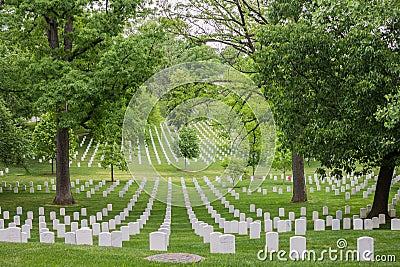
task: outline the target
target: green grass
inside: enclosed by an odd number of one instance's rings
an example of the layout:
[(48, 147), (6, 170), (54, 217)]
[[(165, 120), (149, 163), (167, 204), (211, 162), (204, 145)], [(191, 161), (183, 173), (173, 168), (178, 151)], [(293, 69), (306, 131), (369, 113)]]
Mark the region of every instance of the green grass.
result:
[[(47, 218), (50, 211), (59, 211), (59, 206), (51, 205), (55, 192), (47, 194), (42, 190), (31, 194), (27, 191), (16, 194), (3, 188), (0, 200), (2, 211), (9, 210), (11, 219), (15, 214), (17, 206), (22, 206), (24, 214), (21, 218), (22, 223), (25, 219), (27, 211), (32, 210), (35, 214), (34, 227), (31, 233), (32, 237), (27, 244), (7, 243), (0, 243), (1, 256), (0, 266), (171, 266), (171, 264), (149, 262), (145, 257), (163, 252), (149, 251), (149, 233), (156, 230), (164, 220), (166, 203), (155, 201), (151, 216), (139, 235), (132, 236), (130, 242), (123, 242), (123, 248), (98, 247), (96, 237), (93, 246), (83, 246), (65, 245), (63, 239), (56, 239), (56, 244), (40, 244), (37, 226), (38, 218), (38, 207), (44, 206)], [(292, 210), (298, 218), (302, 206), (307, 207), (307, 249), (313, 249), (319, 252), (330, 247), (336, 248), (336, 241), (340, 238), (345, 238), (349, 243), (348, 249), (356, 249), (356, 238), (369, 235), (375, 239), (375, 255), (395, 255), (400, 262), (400, 253), (398, 245), (400, 241), (400, 233), (390, 231), (389, 223), (374, 231), (355, 231), (349, 230), (335, 231), (327, 230), (323, 232), (314, 232), (311, 214), (313, 210), (318, 210), (322, 219), (322, 206), (327, 205), (329, 209), (329, 215), (335, 215), (336, 210), (344, 210), (344, 205), (350, 205), (352, 214), (343, 216), (350, 217), (368, 204), (372, 204), (373, 196), (363, 200), (362, 191), (351, 197), (351, 201), (345, 201), (344, 193), (334, 197), (334, 192), (325, 193), (325, 185), (313, 194), (308, 194), (308, 203), (290, 203), (291, 193), (286, 193), (286, 186), (291, 183), (280, 180), (280, 171), (272, 170), (273, 175), (278, 175), (278, 181), (268, 179), (261, 185), (268, 190), (267, 195), (255, 192), (250, 195), (243, 193), (241, 188), (249, 186), (250, 180), (244, 180), (237, 185), (235, 190), (240, 193), (240, 200), (236, 200), (228, 193), (225, 198), (237, 208), (256, 219), (255, 214), (249, 214), (249, 204), (254, 203), (256, 207), (270, 212), (272, 218), (278, 215), (278, 207), (284, 207), (286, 216)], [(326, 260), (322, 262), (298, 262), (258, 261), (257, 252), (265, 247), (265, 233), (262, 232), (261, 239), (251, 239), (247, 236), (236, 235), (236, 255), (209, 254), (209, 244), (203, 244), (203, 239), (193, 233), (185, 207), (173, 206), (169, 252), (184, 253), (194, 253), (204, 257), (205, 261), (192, 265), (201, 266), (302, 266), (306, 265), (327, 266), (371, 266), (377, 264)], [(116, 171), (115, 177), (122, 182), (108, 198), (102, 198), (102, 190), (110, 185), (109, 183), (89, 199), (85, 198), (87, 193), (73, 194), (78, 204), (65, 208), (68, 216), (84, 207), (87, 208), (87, 219), (109, 203), (113, 203), (113, 211), (109, 213), (108, 219), (113, 217), (123, 210), (138, 187), (135, 182), (122, 199), (117, 195), (131, 176), (126, 172)], [(224, 170), (216, 163), (199, 173), (187, 173), (176, 170), (173, 166), (165, 164), (156, 166), (158, 173), (165, 177), (171, 177), (175, 185), (173, 189), (173, 202), (183, 204), (183, 195), (180, 185), (180, 178), (184, 176), (187, 188), (191, 190), (194, 186), (192, 178), (196, 177), (201, 186), (206, 185), (202, 178), (205, 174), (212, 180)], [(52, 171), (49, 163), (38, 164), (36, 160), (30, 162), (30, 174), (26, 174), (24, 169), (17, 166), (10, 166), (10, 172), (0, 179), (14, 185), (17, 180), (22, 185), (34, 180), (35, 186), (55, 177), (47, 175)], [(109, 169), (97, 168), (97, 162), (93, 163), (92, 168), (87, 168), (87, 161), (83, 162), (81, 168), (77, 168), (74, 160), (71, 169), (71, 182), (80, 179), (80, 185), (92, 178), (94, 186), (104, 179), (109, 181), (110, 173)], [(123, 225), (138, 218), (146, 207), (149, 196), (143, 191), (132, 211)], [(204, 206), (192, 206), (197, 218), (213, 225), (215, 230), (221, 231), (207, 212)], [(142, 150), (142, 165), (135, 166), (135, 177), (140, 181), (146, 174), (148, 161)], [(211, 204), (225, 219), (234, 220), (233, 216), (218, 200)], [(289, 252), (289, 238), (295, 234), (292, 232), (279, 234), (280, 248)], [(319, 163), (312, 162), (306, 169), (307, 175), (312, 175)], [(200, 202), (200, 196), (193, 191), (189, 192), (192, 204)], [(283, 196), (272, 192), (272, 186), (283, 187)], [(155, 181), (149, 176), (146, 191), (151, 192)], [(400, 185), (396, 184), (391, 190), (390, 199), (394, 196)], [(204, 192), (210, 200), (213, 194), (208, 188), (203, 187)], [(159, 197), (166, 194), (160, 183)], [(395, 262), (378, 265), (397, 266)], [(157, 160), (152, 156), (153, 164)], [(90, 158), (91, 150), (86, 158)]]

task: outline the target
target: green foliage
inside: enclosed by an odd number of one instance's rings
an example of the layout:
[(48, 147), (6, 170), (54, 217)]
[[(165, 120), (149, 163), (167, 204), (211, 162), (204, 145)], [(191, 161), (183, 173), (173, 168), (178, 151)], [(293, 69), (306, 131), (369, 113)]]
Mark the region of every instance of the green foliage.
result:
[(177, 141), (177, 147), (180, 149), (174, 152), (177, 154), (185, 158), (185, 167), (186, 165), (186, 159), (190, 159), (195, 158), (199, 156), (200, 152), (199, 142), (195, 130), (187, 126), (184, 127), (179, 130), (179, 138)]
[(163, 120), (163, 118), (160, 111), (160, 105), (158, 102), (153, 108), (150, 114), (148, 119), (148, 123), (151, 125), (159, 125)]
[(286, 172), (292, 168), (292, 154), (290, 149), (286, 146), (285, 147), (285, 142), (283, 133), (281, 131), (277, 131), (277, 139), (275, 143), (276, 144), (275, 151), (275, 155), (274, 160), (272, 164), (272, 168), (280, 170), (284, 171), (283, 172), (284, 176), (286, 176)]
[(6, 108), (4, 101), (0, 98), (0, 160), (7, 166), (13, 163), (24, 163), (24, 155), (27, 156), (30, 154), (31, 148), (29, 140), (27, 136), (27, 132), (22, 129), (21, 122), (12, 117), (11, 111)]
[(245, 158), (240, 157), (236, 157), (228, 156), (230, 157), (225, 157), (225, 159), (221, 162), (221, 166), (225, 168), (225, 170), (232, 180), (232, 186), (236, 185), (241, 175), (243, 177), (248, 175), (248, 170), (246, 167), (249, 163), (248, 164), (249, 160)]
[(259, 37), (264, 49), (257, 54), (261, 74), (267, 95), (273, 104), (276, 122), (281, 128), (290, 144), (304, 156), (316, 157), (324, 166), (352, 171), (358, 162), (367, 168), (381, 164), (383, 157), (400, 155), (399, 131), (385, 127), (384, 122), (376, 119), (376, 111), (387, 104), (385, 96), (397, 94), (399, 85), (398, 78), (398, 69), (399, 55), (393, 47), (390, 21), (395, 21), (394, 13), (385, 12), (384, 6), (391, 10), (398, 8), (390, 3), (361, 3), (357, 1), (335, 3), (322, 1), (320, 5), (312, 7), (296, 21), (286, 21), (280, 24), (266, 26), (260, 32)]
[(56, 130), (55, 115), (51, 113), (45, 113), (40, 117), (40, 121), (36, 125), (32, 134), (32, 139), (34, 146), (34, 153), (40, 157), (45, 156), (46, 158), (54, 160), (56, 155)]
[[(49, 112), (40, 116), (40, 121), (36, 124), (32, 134), (32, 139), (34, 150), (35, 155), (40, 157), (44, 156), (45, 158), (54, 160), (56, 156), (56, 121), (55, 114)], [(77, 147), (77, 138), (72, 129), (69, 132), (69, 155), (71, 160)]]
[[(123, 154), (121, 150), (121, 145), (120, 145), (116, 142), (112, 142), (111, 144), (109, 143), (104, 144), (100, 146), (100, 151), (102, 151), (102, 155), (104, 155), (103, 161), (101, 163), (103, 168), (108, 168), (109, 166), (116, 167), (120, 170), (126, 171), (128, 168)], [(114, 171), (112, 168), (111, 173), (111, 175), (112, 181), (114, 176), (113, 171)]]
[[(390, 94), (386, 96), (387, 101), (387, 105), (382, 107), (379, 106), (376, 115), (378, 121), (384, 121), (384, 126), (389, 129), (399, 128), (400, 118), (400, 90), (398, 93), (394, 95)], [(387, 140), (387, 142), (392, 142), (393, 144), (394, 140)]]

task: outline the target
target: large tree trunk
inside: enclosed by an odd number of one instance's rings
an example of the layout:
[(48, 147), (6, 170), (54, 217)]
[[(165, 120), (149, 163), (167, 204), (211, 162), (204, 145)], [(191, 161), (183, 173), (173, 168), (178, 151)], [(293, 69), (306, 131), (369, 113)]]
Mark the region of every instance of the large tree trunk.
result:
[(70, 205), (75, 203), (74, 199), (71, 192), (70, 178), (69, 165), (69, 138), (68, 129), (60, 129), (57, 127), (56, 139), (57, 141), (56, 167), (56, 196), (53, 201), (53, 204), (62, 205)]
[(395, 165), (391, 160), (384, 159), (382, 162), (379, 173), (372, 208), (367, 217), (368, 218), (378, 217), (380, 214), (384, 214), (387, 219), (391, 218), (388, 213), (388, 202), (390, 190), (391, 183)]
[(307, 200), (306, 186), (304, 174), (304, 161), (302, 157), (296, 154), (296, 153), (293, 149), (292, 151), (292, 155), (293, 185), (293, 195), (291, 201), (292, 202), (294, 203), (299, 202), (306, 202)]
[[(56, 123), (57, 127), (56, 140), (56, 196), (53, 201), (54, 204), (61, 205), (68, 205), (76, 203), (71, 192), (70, 182), (69, 161), (69, 140), (68, 129), (61, 128), (59, 124), (59, 117), (62, 112), (68, 112), (68, 107), (66, 102), (65, 105), (65, 110), (61, 109), (57, 106), (56, 117)], [(60, 45), (58, 30), (59, 22), (51, 17), (45, 16), (45, 19), (48, 25), (48, 29), (46, 31), (49, 46), (53, 51), (53, 56), (56, 60), (60, 60), (57, 50)], [(72, 48), (72, 42), (67, 36), (64, 40), (64, 50), (66, 53), (66, 57), (61, 60), (69, 61), (68, 54)], [(71, 18), (65, 22), (64, 29), (64, 35), (73, 32), (72, 22)]]

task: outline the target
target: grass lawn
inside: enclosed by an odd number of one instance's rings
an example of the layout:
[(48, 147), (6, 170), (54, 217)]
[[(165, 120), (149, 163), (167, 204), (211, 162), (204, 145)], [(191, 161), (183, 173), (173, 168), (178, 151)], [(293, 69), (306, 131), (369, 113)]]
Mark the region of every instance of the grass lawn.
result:
[[(10, 220), (4, 220), (6, 226), (12, 221), (18, 206), (23, 207), (22, 224), (26, 218), (28, 210), (34, 212), (33, 228), (28, 244), (0, 242), (1, 257), (0, 266), (168, 266), (172, 265), (150, 262), (145, 257), (163, 252), (149, 251), (149, 233), (157, 230), (165, 216), (166, 185), (163, 178), (160, 184), (157, 199), (154, 203), (151, 215), (139, 235), (131, 236), (130, 241), (123, 241), (123, 248), (99, 247), (97, 237), (93, 237), (94, 246), (65, 245), (64, 239), (56, 238), (56, 244), (43, 244), (39, 242), (38, 219), (38, 208), (44, 206), (48, 229), (53, 230), (49, 216), (50, 211), (57, 211), (57, 218), (63, 223), (63, 218), (59, 214), (59, 206), (51, 205), (56, 192), (45, 193), (43, 184), (56, 178), (50, 174), (52, 166), (48, 163), (38, 163), (37, 159), (29, 162), (29, 175), (22, 167), (10, 166), (10, 173), (6, 174), (0, 180), (13, 185), (18, 181), (20, 185), (18, 195), (4, 187), (0, 198), (1, 212), (10, 211)], [(321, 190), (317, 192), (315, 184), (306, 186), (314, 188), (315, 192), (308, 195), (308, 202), (299, 204), (290, 203), (292, 192), (285, 192), (292, 182), (281, 180), (281, 171), (271, 170), (272, 175), (278, 176), (278, 180), (267, 178), (260, 187), (267, 190), (266, 196), (259, 192), (254, 192), (250, 195), (242, 192), (242, 187), (248, 187), (251, 182), (247, 179), (240, 182), (234, 188), (240, 195), (240, 200), (236, 200), (231, 194), (225, 194), (226, 199), (249, 218), (264, 220), (249, 212), (249, 205), (253, 204), (265, 212), (270, 212), (271, 219), (278, 216), (278, 208), (285, 208), (285, 220), (290, 212), (295, 212), (297, 219), (300, 215), (300, 207), (307, 207), (307, 249), (315, 250), (317, 258), (324, 249), (337, 249), (337, 240), (343, 238), (347, 241), (348, 247), (343, 250), (355, 250), (357, 245), (357, 238), (364, 236), (374, 237), (375, 242), (375, 255), (394, 255), (400, 262), (400, 232), (390, 231), (390, 222), (378, 229), (369, 231), (356, 231), (350, 230), (332, 231), (328, 226), (324, 232), (313, 232), (312, 211), (319, 211), (319, 217), (325, 219), (322, 215), (322, 206), (329, 206), (329, 215), (335, 216), (337, 210), (344, 210), (345, 205), (351, 205), (351, 214), (343, 215), (350, 218), (373, 201), (373, 194), (364, 200), (361, 191), (346, 201), (344, 192), (336, 197), (333, 191), (325, 192), (326, 183), (321, 184)], [(181, 184), (181, 177), (185, 180), (192, 206), (197, 218), (213, 226), (215, 231), (222, 231), (208, 213), (206, 208), (202, 206), (200, 196), (194, 188), (193, 178), (197, 179), (204, 193), (210, 201), (217, 199), (203, 179), (205, 175), (212, 181), (224, 171), (218, 162), (199, 172), (185, 172), (176, 170), (174, 166), (165, 164), (157, 165), (155, 155), (151, 153), (151, 159), (158, 174), (162, 177), (171, 177), (174, 185), (172, 195), (172, 223), (168, 252), (198, 254), (206, 259), (193, 265), (200, 266), (302, 266), (306, 265), (327, 266), (369, 266), (377, 263), (349, 262), (342, 260), (330, 260), (329, 255), (325, 255), (325, 261), (278, 261), (276, 256), (273, 260), (260, 261), (256, 254), (265, 247), (265, 234), (263, 230), (260, 239), (250, 239), (248, 235), (244, 236), (236, 235), (236, 255), (221, 254), (210, 254), (209, 244), (204, 244), (202, 237), (196, 235), (192, 229), (184, 202)], [(71, 182), (80, 183), (76, 187), (83, 185), (91, 179), (93, 183), (92, 188), (104, 179), (109, 182), (87, 200), (85, 191), (77, 194), (73, 191), (77, 204), (66, 208), (66, 215), (73, 217), (73, 212), (78, 212), (83, 208), (87, 208), (87, 216), (79, 219), (87, 219), (112, 203), (113, 209), (103, 221), (108, 220), (123, 211), (143, 178), (147, 178), (146, 185), (129, 216), (120, 226), (136, 221), (145, 209), (150, 196), (146, 192), (150, 193), (154, 185), (154, 177), (149, 177), (146, 155), (142, 155), (142, 165), (136, 164), (134, 168), (135, 181), (122, 198), (117, 195), (132, 176), (127, 172), (116, 171), (115, 178), (121, 182), (110, 195), (103, 199), (102, 191), (111, 186), (109, 169), (97, 168), (97, 162), (93, 163), (91, 168), (87, 168), (87, 160), (81, 162), (81, 167), (77, 168), (77, 160), (73, 160), (71, 167)], [(228, 220), (239, 220), (218, 200), (211, 203), (216, 211)], [(289, 253), (289, 238), (294, 235), (294, 222), (290, 233), (279, 233), (279, 248)], [(319, 163), (311, 162), (306, 168), (306, 175), (312, 177)], [(400, 184), (396, 184), (391, 188), (390, 200), (396, 194)], [(35, 193), (29, 193), (29, 181), (34, 181)], [(283, 194), (273, 193), (273, 187), (282, 188)], [(228, 189), (222, 187), (220, 183), (213, 183), (221, 192)], [(379, 262), (379, 265), (397, 266), (396, 262), (388, 263)], [(23, 184), (27, 185), (28, 191), (20, 191)], [(39, 183), (43, 187), (41, 191), (36, 190)], [(157, 150), (161, 151), (156, 139)], [(89, 157), (93, 151), (93, 147), (88, 153)], [(5, 166), (0, 166), (0, 170), (4, 170)], [(339, 252), (331, 256), (340, 256)], [(84, 151), (81, 147), (79, 155)], [(369, 186), (374, 182), (370, 179)], [(396, 207), (398, 215), (400, 210)]]

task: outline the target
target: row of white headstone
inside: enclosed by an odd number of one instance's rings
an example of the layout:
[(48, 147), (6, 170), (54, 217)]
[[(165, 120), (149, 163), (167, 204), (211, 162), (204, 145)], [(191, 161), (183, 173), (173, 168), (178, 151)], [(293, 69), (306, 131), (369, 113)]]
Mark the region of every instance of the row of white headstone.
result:
[(209, 132), (205, 130), (202, 123), (196, 123), (192, 124), (196, 129), (199, 134), (198, 137), (200, 141), (201, 146), (200, 147), (202, 153), (200, 155), (200, 159), (202, 159), (207, 165), (211, 162), (215, 162), (217, 157), (219, 160), (223, 160), (223, 156), (227, 156), (228, 152), (225, 148), (225, 147), (220, 146), (220, 147), (217, 146), (214, 141), (218, 142), (216, 141), (219, 139), (215, 136), (209, 138), (210, 134)]
[[(175, 162), (179, 162), (179, 159), (174, 152), (168, 137), (167, 136), (166, 131), (165, 133), (164, 127), (169, 128), (168, 127), (165, 121), (164, 123), (160, 123), (160, 130), (161, 128), (162, 135), (166, 143), (168, 148), (172, 155), (175, 161)], [(171, 141), (172, 143), (174, 139), (173, 138), (170, 134), (171, 134), (170, 130), (168, 129), (168, 132), (171, 139)]]
[(161, 160), (157, 150), (152, 132), (151, 127), (148, 128), (150, 138), (152, 145), (155, 157), (156, 157), (157, 162), (160, 166), (161, 162)]
[[(289, 258), (293, 260), (297, 260), (301, 259), (304, 260), (311, 255), (311, 251), (307, 251), (307, 240), (305, 236), (291, 236), (289, 241), (290, 245), (290, 252), (287, 254)], [(364, 261), (374, 261), (374, 238), (366, 236), (361, 237), (357, 238), (357, 246), (356, 257), (351, 260)], [(266, 260), (268, 257), (267, 253), (276, 253), (281, 250), (279, 250), (279, 234), (276, 232), (268, 232), (266, 235), (266, 242), (263, 252)], [(354, 254), (351, 255), (354, 257)]]
[[(333, 216), (328, 216), (328, 207), (324, 205), (322, 214), (328, 217), (326, 217), (327, 226), (332, 226), (332, 230), (340, 230), (340, 219), (341, 221), (344, 213), (340, 210), (336, 210), (336, 219), (333, 219)], [(280, 232), (284, 232), (291, 231), (291, 222), (295, 220), (295, 212), (289, 212), (289, 220), (284, 220), (281, 222), (279, 222), (280, 218), (278, 217), (274, 218), (274, 228)], [(206, 177), (204, 180), (213, 192), (215, 194), (221, 198), (221, 203), (229, 208), (229, 212), (233, 212), (235, 217), (241, 217), (241, 221), (243, 221), (245, 217), (245, 214), (240, 214), (239, 210), (234, 209), (234, 206), (229, 204), (229, 201), (225, 201), (225, 198), (215, 189), (209, 180)], [(368, 205), (367, 208), (360, 208), (360, 215), (355, 215), (354, 217), (355, 223), (353, 223), (355, 229), (363, 229), (363, 223), (362, 219), (366, 218), (368, 212), (370, 211), (371, 205)], [(385, 224), (385, 217), (382, 213), (379, 217), (373, 218), (371, 220), (367, 219), (363, 222), (366, 226), (364, 229), (368, 229), (379, 228), (379, 224)], [(257, 217), (262, 217), (263, 212), (261, 208), (256, 209), (255, 204), (250, 204), (250, 212), (257, 212)], [(350, 218), (345, 218), (343, 224), (343, 229), (350, 229), (351, 226), (350, 222)], [(268, 229), (271, 222), (267, 221), (266, 219), (269, 219), (269, 212), (264, 214), (264, 215), (266, 221), (264, 221), (265, 225), (265, 229)], [(306, 208), (302, 207), (300, 212), (302, 217), (299, 219), (305, 219), (306, 213)], [(285, 215), (284, 208), (279, 208), (278, 212), (280, 217), (284, 217)], [(312, 214), (314, 221), (318, 220), (318, 212), (314, 210)], [(345, 214), (350, 214), (350, 206), (346, 205), (345, 208)], [(392, 206), (391, 215), (395, 215), (395, 210)], [(321, 221), (317, 221), (316, 225), (321, 225)], [(236, 223), (234, 222), (234, 229), (236, 229)], [(231, 194), (235, 195), (231, 189)], [(316, 228), (320, 231), (320, 226)], [(360, 223), (359, 218), (360, 216), (361, 220), (361, 224)], [(197, 181), (194, 179), (195, 185)], [(396, 230), (396, 222), (394, 228)], [(397, 198), (400, 195), (396, 194)], [(280, 226), (278, 229), (278, 224)]]
[[(139, 234), (140, 230), (150, 214), (153, 198), (148, 202), (148, 207), (141, 217), (135, 222), (131, 222), (126, 226), (121, 226), (119, 231), (114, 231), (109, 234), (109, 230), (116, 229), (116, 225), (120, 224), (121, 220), (125, 220), (125, 216), (129, 216), (129, 207), (131, 211), (133, 206), (132, 201), (136, 201), (138, 196), (143, 188), (144, 184), (143, 181), (140, 187), (129, 204), (127, 209), (124, 209), (124, 215), (121, 213), (115, 217), (115, 218), (101, 224), (102, 228), (100, 232), (100, 224), (95, 221), (97, 220), (102, 220), (102, 215), (107, 216), (104, 208), (102, 213), (97, 212), (96, 216), (90, 216), (90, 224), (93, 229), (88, 228), (87, 220), (81, 220), (81, 227), (79, 230), (77, 222), (70, 222), (70, 216), (65, 216), (65, 208), (60, 208), (60, 215), (64, 217), (64, 224), (60, 223), (56, 216), (56, 212), (50, 212), (50, 218), (53, 222), (53, 227), (54, 231), (57, 231), (57, 237), (61, 238), (65, 238), (65, 243), (70, 244), (84, 244), (93, 245), (93, 235), (99, 235), (99, 246), (111, 246), (122, 247), (122, 241), (129, 241), (129, 236), (132, 235)], [(44, 207), (39, 207), (39, 218), (40, 240), (41, 242), (50, 243), (54, 243), (54, 232), (49, 231), (46, 225), (44, 213)], [(32, 227), (33, 212), (28, 212), (28, 219), (27, 220), (28, 226)], [(66, 232), (65, 225), (71, 225), (71, 232)], [(112, 204), (108, 204), (106, 212), (107, 213), (112, 210)], [(79, 212), (74, 212), (74, 219), (79, 220)], [(22, 213), (22, 207), (17, 207), (17, 213)], [(86, 209), (82, 208), (81, 213), (86, 216)], [(155, 191), (156, 193), (157, 184), (155, 184)], [(11, 227), (15, 227), (17, 225), (11, 225)], [(24, 230), (25, 225), (21, 227)]]
[(234, 220), (228, 221), (219, 214), (212, 206), (203, 192), (200, 186), (194, 178), (194, 183), (199, 194), (209, 213), (216, 223), (218, 223), (219, 227), (223, 229), (224, 233), (235, 233), (241, 235), (248, 235), (248, 229), (250, 232), (250, 239), (255, 239), (260, 238), (261, 230), (261, 221), (257, 220), (253, 222), (253, 218), (246, 218), (246, 214), (242, 213), (227, 201), (218, 190), (214, 188), (212, 184), (208, 181), (208, 185), (214, 194), (220, 199), (222, 204), (227, 208), (229, 213), (233, 213), (235, 217), (240, 217), (240, 221)]
[(157, 126), (154, 125), (154, 130), (156, 134), (157, 139), (159, 143), (161, 149), (168, 164), (168, 165), (171, 164), (171, 160), (170, 160), (168, 155), (164, 147), (163, 143), (161, 139), (158, 131)]
[(217, 144), (221, 148), (220, 152), (221, 154), (223, 150), (227, 154), (231, 152), (225, 146), (228, 142), (228, 140), (220, 137), (220, 133), (222, 132), (216, 133), (213, 128), (214, 127), (209, 127), (204, 120), (193, 124), (203, 135), (209, 142), (213, 147), (217, 148)]
[(150, 250), (163, 251), (167, 251), (169, 244), (169, 239), (171, 232), (171, 223), (172, 193), (172, 181), (169, 177), (168, 184), (167, 203), (165, 215), (163, 222), (160, 226), (156, 232), (152, 232), (149, 234), (150, 244)]
[(196, 234), (203, 238), (203, 243), (210, 243), (210, 253), (234, 254), (236, 253), (235, 242), (235, 236), (231, 234), (223, 234), (219, 232), (214, 232), (214, 227), (204, 222), (197, 219), (195, 214), (192, 209), (189, 196), (187, 190), (184, 179), (181, 179), (181, 185), (183, 192), (184, 196), (185, 204), (192, 228)]

